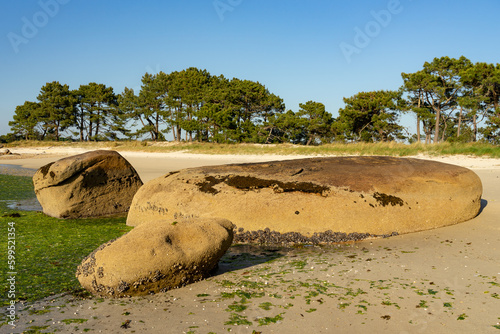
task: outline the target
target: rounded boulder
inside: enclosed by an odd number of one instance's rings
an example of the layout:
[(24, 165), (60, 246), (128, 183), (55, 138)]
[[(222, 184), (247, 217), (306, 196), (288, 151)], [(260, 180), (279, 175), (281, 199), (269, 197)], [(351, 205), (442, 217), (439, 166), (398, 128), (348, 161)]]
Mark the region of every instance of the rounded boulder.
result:
[(61, 159), (40, 168), (33, 177), (34, 188), (36, 196), (42, 207), (45, 214), (58, 218), (72, 218), (95, 217), (123, 213), (127, 212), (134, 196), (137, 191), (143, 184), (138, 174), (128, 161), (121, 156), (118, 152), (105, 150), (98, 150)]
[(233, 238), (233, 225), (230, 221), (223, 219), (186, 219), (182, 220), (159, 220), (142, 224), (120, 238), (102, 245), (83, 260), (81, 264), (77, 269), (76, 276), (83, 287), (95, 295), (111, 297), (120, 297), (140, 295), (162, 292), (201, 280), (207, 277), (230, 246)]
[(419, 159), (373, 156), (375, 157), (331, 157), (192, 168), (170, 173), (147, 183), (138, 191), (131, 205), (127, 220), (128, 225), (136, 226), (147, 220), (172, 219), (179, 217), (223, 217), (232, 221), (239, 230), (254, 231), (268, 229), (281, 233), (296, 232), (309, 236), (321, 232), (364, 233), (378, 235), (400, 234), (451, 225), (471, 219), (477, 215), (481, 207), (482, 184), (478, 176), (470, 170), (459, 166)]

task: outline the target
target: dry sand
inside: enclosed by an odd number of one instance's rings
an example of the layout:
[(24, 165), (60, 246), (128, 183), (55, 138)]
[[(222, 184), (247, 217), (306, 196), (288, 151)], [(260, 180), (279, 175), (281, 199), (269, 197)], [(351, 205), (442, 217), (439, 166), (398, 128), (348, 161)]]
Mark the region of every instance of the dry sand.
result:
[[(473, 169), (483, 181), (483, 210), (475, 219), (449, 227), (383, 239), (369, 240), (343, 245), (289, 249), (257, 246), (233, 246), (221, 261), (218, 273), (207, 280), (165, 293), (143, 298), (112, 300), (95, 299), (79, 300), (69, 295), (53, 297), (28, 305), (20, 312), (16, 328), (1, 326), (0, 333), (20, 333), (35, 326), (46, 327), (42, 332), (75, 333), (266, 333), (472, 333), (500, 333), (500, 160), (453, 156), (429, 159), (461, 165)], [(119, 152), (134, 165), (145, 182), (175, 169), (205, 165), (289, 159), (299, 156), (213, 156), (176, 153), (159, 154), (130, 152)], [(82, 153), (71, 151), (11, 149), (20, 156), (0, 157), (0, 164), (10, 164), (34, 169), (69, 154)]]

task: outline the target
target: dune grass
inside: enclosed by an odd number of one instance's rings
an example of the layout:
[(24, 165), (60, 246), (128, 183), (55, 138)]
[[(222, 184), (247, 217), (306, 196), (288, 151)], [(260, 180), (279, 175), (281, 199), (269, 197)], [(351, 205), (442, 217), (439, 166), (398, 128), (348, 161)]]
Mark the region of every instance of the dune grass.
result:
[[(62, 220), (46, 216), (40, 212), (18, 211), (9, 208), (6, 201), (28, 199), (34, 197), (33, 187), (31, 177), (4, 175), (0, 175), (0, 248), (6, 251), (8, 243), (8, 227), (15, 227), (15, 264), (13, 268), (8, 267), (7, 251), (0, 252), (0, 272), (4, 273), (3, 278), (4, 283), (8, 272), (16, 272), (16, 301), (34, 301), (52, 295), (65, 292), (74, 292), (80, 290), (80, 286), (75, 276), (76, 267), (80, 264), (81, 260), (101, 244), (122, 235), (132, 228), (125, 225), (125, 216), (117, 217), (93, 219), (80, 219)], [(8, 295), (9, 287), (3, 283), (0, 287), (0, 306), (6, 306), (10, 300)]]
[(225, 144), (189, 142), (158, 142), (136, 141), (92, 142), (66, 142), (21, 141), (10, 143), (7, 147), (71, 147), (89, 149), (113, 149), (119, 151), (137, 151), (165, 153), (172, 152), (181, 152), (203, 154), (258, 155), (266, 154), (285, 155), (378, 155), (401, 156), (410, 156), (422, 154), (431, 156), (448, 155), (465, 155), (496, 158), (500, 158), (500, 146), (486, 143), (460, 143), (418, 144), (406, 144), (393, 142), (375, 143), (355, 143), (349, 144), (337, 143), (314, 146), (310, 146), (286, 144)]

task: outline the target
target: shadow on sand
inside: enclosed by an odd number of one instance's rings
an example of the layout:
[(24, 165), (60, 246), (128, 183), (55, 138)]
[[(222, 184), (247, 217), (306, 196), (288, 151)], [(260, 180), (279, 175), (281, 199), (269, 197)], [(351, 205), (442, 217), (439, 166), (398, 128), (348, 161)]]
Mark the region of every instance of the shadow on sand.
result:
[(481, 199), (481, 205), (480, 209), (478, 213), (478, 216), (481, 215), (481, 214), (483, 211), (487, 206), (488, 205), (488, 201), (484, 199)]
[(211, 276), (217, 276), (227, 272), (251, 267), (260, 264), (268, 262), (287, 255), (291, 250), (292, 248), (278, 245), (271, 246), (244, 244), (233, 244), (219, 262), (217, 269), (213, 271)]

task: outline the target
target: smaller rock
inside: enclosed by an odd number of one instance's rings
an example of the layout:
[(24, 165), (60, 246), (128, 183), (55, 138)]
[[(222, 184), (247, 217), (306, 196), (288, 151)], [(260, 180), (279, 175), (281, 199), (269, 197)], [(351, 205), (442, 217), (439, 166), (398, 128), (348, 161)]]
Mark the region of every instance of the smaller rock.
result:
[(109, 297), (123, 297), (163, 292), (195, 282), (207, 277), (230, 246), (233, 238), (233, 225), (229, 220), (213, 218), (193, 218), (180, 220), (162, 220), (147, 222), (138, 226), (125, 235), (113, 241), (103, 244), (82, 261), (76, 272), (76, 276), (83, 287), (95, 295)]
[(1, 148), (0, 151), (0, 155), (8, 155), (12, 154), (10, 150), (6, 148)]
[(116, 151), (98, 150), (61, 159), (40, 168), (33, 177), (34, 190), (45, 214), (58, 218), (73, 218), (96, 217), (123, 213), (127, 212), (134, 196), (137, 191), (143, 184), (138, 174), (131, 164)]

